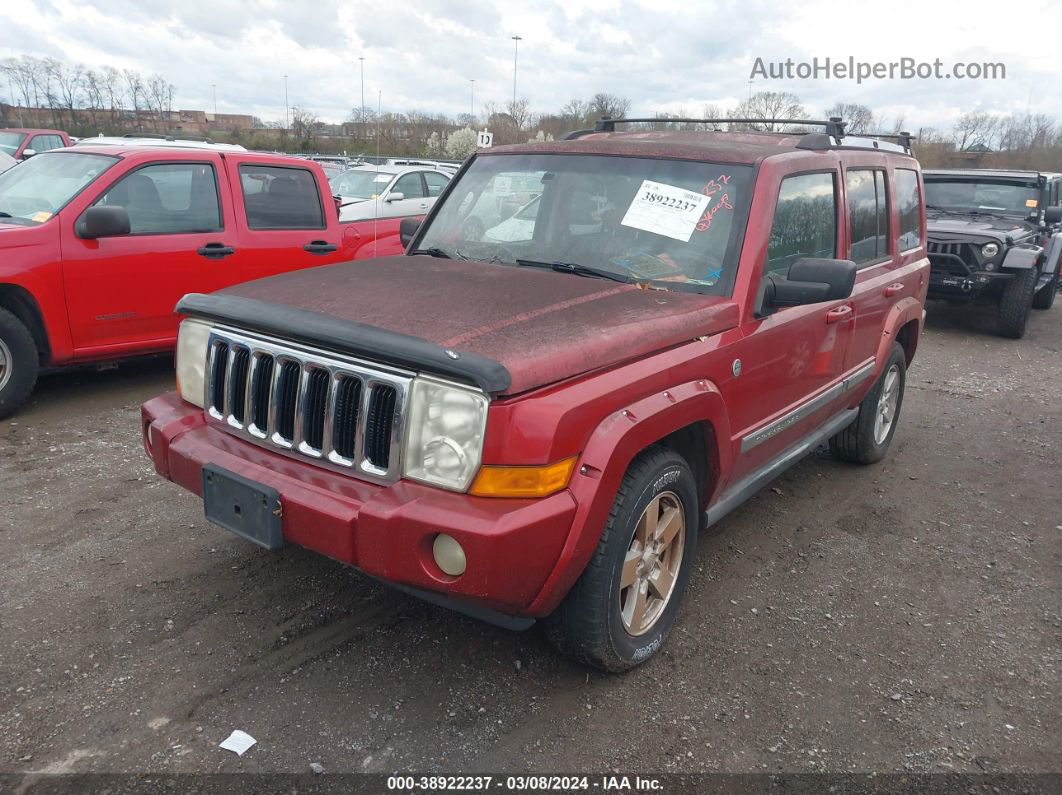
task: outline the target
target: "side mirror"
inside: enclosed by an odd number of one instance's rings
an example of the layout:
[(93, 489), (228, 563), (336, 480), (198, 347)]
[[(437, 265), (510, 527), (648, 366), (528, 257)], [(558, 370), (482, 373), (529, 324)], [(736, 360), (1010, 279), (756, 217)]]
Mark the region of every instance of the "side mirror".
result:
[(399, 192), (391, 192), (385, 200), (388, 203), (404, 200), (405, 197), (403, 193)]
[(408, 246), (417, 233), (421, 225), (421, 219), (416, 217), (406, 217), (401, 220), (400, 225), (399, 235), (401, 243), (404, 247)]
[(128, 212), (125, 207), (117, 206), (99, 205), (88, 208), (77, 221), (75, 232), (80, 239), (92, 240), (100, 238), (127, 235), (131, 233), (131, 225)]
[(857, 266), (853, 261), (836, 259), (802, 258), (792, 263), (785, 279), (771, 273), (765, 280), (763, 297), (761, 304), (764, 309), (817, 303), (847, 298), (852, 294), (857, 274)]
[(1062, 223), (1062, 206), (1047, 207), (1044, 213), (1044, 219), (1045, 223), (1050, 225)]
[(23, 160), (28, 159), (32, 157), (37, 154), (36, 150), (31, 148), (27, 148), (22, 151), (21, 157)]

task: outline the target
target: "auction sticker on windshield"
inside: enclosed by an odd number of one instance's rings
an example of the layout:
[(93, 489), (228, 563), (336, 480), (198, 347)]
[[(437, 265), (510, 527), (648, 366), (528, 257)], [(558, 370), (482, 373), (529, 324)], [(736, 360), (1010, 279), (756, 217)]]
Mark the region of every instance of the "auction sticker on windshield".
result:
[(689, 241), (695, 228), (711, 201), (709, 196), (674, 186), (649, 180), (644, 180), (622, 220), (622, 225), (662, 235), (684, 242)]

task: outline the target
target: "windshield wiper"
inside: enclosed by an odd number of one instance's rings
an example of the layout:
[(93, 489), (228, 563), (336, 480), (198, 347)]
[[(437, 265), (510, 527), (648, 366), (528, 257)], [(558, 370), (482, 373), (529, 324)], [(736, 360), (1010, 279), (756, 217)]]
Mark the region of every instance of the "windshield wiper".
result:
[(544, 268), (563, 273), (568, 273), (579, 276), (600, 278), (628, 284), (633, 283), (633, 279), (629, 276), (604, 269), (561, 261), (549, 262), (525, 259), (515, 259), (516, 264), (522, 266)]
[(449, 259), (453, 257), (441, 248), (435, 247), (430, 247), (426, 249), (418, 249), (410, 252), (411, 255), (424, 254), (438, 258), (445, 258)]

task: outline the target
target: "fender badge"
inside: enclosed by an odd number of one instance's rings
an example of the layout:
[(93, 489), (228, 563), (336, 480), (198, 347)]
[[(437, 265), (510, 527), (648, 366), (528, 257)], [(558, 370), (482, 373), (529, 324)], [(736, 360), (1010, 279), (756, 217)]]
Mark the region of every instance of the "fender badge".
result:
[(446, 348), (445, 353), (449, 358), (455, 360), (459, 359), (459, 354), (452, 350)]
[(740, 359), (735, 359), (732, 364), (732, 372), (734, 377), (740, 376), (742, 364)]

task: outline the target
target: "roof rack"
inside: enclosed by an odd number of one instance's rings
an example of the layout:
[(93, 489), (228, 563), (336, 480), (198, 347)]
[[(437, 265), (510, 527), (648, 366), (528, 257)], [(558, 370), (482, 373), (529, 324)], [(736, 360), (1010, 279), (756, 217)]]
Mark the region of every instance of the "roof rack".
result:
[(199, 142), (211, 144), (216, 142), (209, 138), (184, 138), (178, 139), (170, 135), (146, 133), (125, 133), (121, 138), (132, 139), (149, 139), (164, 140), (169, 142), (184, 141)]
[[(685, 123), (721, 125), (726, 124), (773, 124), (811, 126), (820, 126), (824, 128), (823, 133), (809, 133), (804, 135), (796, 146), (803, 149), (821, 149), (842, 147), (863, 148), (858, 139), (883, 139), (896, 140), (896, 149), (901, 149), (907, 153), (911, 153), (912, 135), (904, 130), (897, 133), (855, 133), (850, 136), (856, 140), (845, 141), (847, 134), (845, 128), (847, 123), (840, 117), (834, 116), (826, 120), (765, 118), (723, 118), (705, 119), (660, 117), (646, 118), (614, 118), (606, 116), (598, 120), (592, 129), (574, 131), (564, 136), (564, 140), (572, 140), (595, 133), (615, 132), (617, 123)], [(792, 136), (794, 132), (773, 131), (758, 131)], [(880, 148), (875, 140), (872, 148)]]

